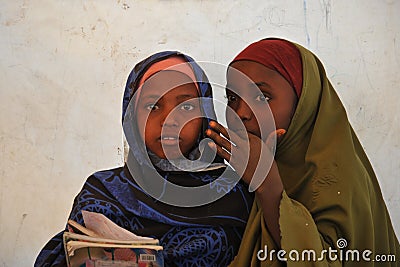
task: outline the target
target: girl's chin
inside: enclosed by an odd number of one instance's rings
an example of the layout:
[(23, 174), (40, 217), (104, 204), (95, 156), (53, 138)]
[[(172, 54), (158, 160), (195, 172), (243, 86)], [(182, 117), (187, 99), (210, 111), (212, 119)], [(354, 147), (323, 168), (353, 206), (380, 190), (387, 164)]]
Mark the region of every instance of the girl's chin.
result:
[(160, 154), (156, 154), (159, 158), (163, 159), (172, 160), (181, 160), (186, 159), (185, 156), (176, 151), (171, 151), (169, 152)]

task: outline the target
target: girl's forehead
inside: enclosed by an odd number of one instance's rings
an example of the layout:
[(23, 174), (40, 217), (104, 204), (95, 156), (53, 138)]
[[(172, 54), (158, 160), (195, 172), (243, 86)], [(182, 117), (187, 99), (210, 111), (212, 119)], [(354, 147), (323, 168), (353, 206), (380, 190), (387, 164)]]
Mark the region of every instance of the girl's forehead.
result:
[(228, 70), (227, 74), (228, 78), (252, 79), (254, 77), (259, 77), (271, 75), (274, 71), (260, 63), (248, 60), (240, 60), (242, 61), (237, 61), (231, 64)]
[(193, 82), (189, 79), (168, 79), (166, 80), (162, 79), (158, 79), (153, 81), (149, 81), (149, 83), (145, 83), (141, 91), (139, 99), (151, 99), (154, 101), (158, 101), (162, 99), (167, 100), (175, 101), (175, 99), (184, 99), (195, 98), (199, 97), (197, 88)]
[(139, 100), (154, 99), (152, 100), (158, 101), (162, 99), (167, 100), (177, 99), (178, 100), (183, 99), (198, 98), (198, 93), (196, 87), (193, 83), (188, 83), (163, 91), (163, 93), (162, 93), (158, 90), (155, 91), (151, 90), (146, 90), (148, 91), (142, 93)]
[(247, 69), (245, 62), (236, 62), (240, 64), (239, 66), (232, 65), (228, 70), (227, 75), (227, 80), (226, 89), (236, 93), (240, 92), (245, 93), (250, 93), (255, 90), (258, 91), (259, 89), (257, 85), (262, 83), (266, 83), (267, 78), (263, 72), (253, 66)]
[[(155, 94), (162, 95), (178, 87), (183, 88), (188, 88), (194, 85), (195, 92), (197, 95), (197, 90), (193, 80), (186, 75), (180, 72), (174, 71), (160, 71), (155, 74), (146, 80), (143, 85), (141, 90), (141, 94)], [(190, 86), (184, 86), (186, 85), (192, 85)]]

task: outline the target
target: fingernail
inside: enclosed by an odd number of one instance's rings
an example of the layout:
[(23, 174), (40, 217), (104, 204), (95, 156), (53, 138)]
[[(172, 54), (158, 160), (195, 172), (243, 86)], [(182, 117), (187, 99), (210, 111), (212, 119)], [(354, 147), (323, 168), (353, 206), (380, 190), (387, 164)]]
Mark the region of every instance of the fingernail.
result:
[(208, 142), (209, 147), (215, 149), (216, 146), (214, 142)]
[(286, 133), (286, 130), (284, 129), (281, 129), (277, 130), (277, 134), (279, 138), (280, 137)]
[(212, 127), (216, 126), (216, 123), (214, 121), (210, 121), (209, 125)]

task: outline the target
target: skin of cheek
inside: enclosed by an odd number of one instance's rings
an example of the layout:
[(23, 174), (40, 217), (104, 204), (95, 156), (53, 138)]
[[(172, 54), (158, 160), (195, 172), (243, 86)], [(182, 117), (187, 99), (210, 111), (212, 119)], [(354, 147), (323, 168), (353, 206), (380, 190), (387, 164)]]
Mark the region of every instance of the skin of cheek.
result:
[[(283, 129), (287, 130), (297, 105), (297, 95), (295, 91), (284, 77), (276, 71), (272, 70), (261, 64), (253, 61), (244, 60), (242, 61), (238, 61), (231, 64), (232, 69), (229, 69), (227, 73), (227, 83), (231, 89), (237, 89), (235, 93), (249, 100), (253, 99), (250, 92), (254, 86), (250, 84), (254, 82), (265, 96), (269, 96), (268, 104), (273, 115), (273, 118), (277, 129)], [(265, 107), (263, 108), (259, 106), (260, 102), (253, 102), (249, 104), (252, 108), (253, 112), (259, 114), (260, 128), (264, 130), (266, 133), (271, 132), (271, 122), (272, 118), (265, 118), (264, 114), (268, 113)], [(246, 122), (248, 130), (251, 132), (255, 132), (255, 122)]]
[(243, 125), (247, 131), (261, 138), (265, 141), (268, 137), (271, 132), (275, 131), (275, 124), (274, 119), (272, 113), (268, 110), (268, 106), (264, 103), (254, 103), (250, 104), (252, 112), (251, 118), (247, 120), (241, 120), (236, 112), (234, 104), (226, 111), (226, 118), (229, 129), (242, 129)]
[[(157, 139), (161, 136), (162, 130), (162, 126), (161, 119), (154, 115), (150, 114), (147, 111), (147, 114), (140, 113), (141, 116), (138, 116), (137, 121), (139, 131), (141, 138), (145, 140), (145, 146), (159, 157), (165, 159), (167, 154), (169, 159), (175, 159), (180, 157), (179, 151), (174, 147), (168, 150), (168, 153), (165, 152), (161, 144)], [(190, 116), (185, 118), (185, 116), (176, 116), (177, 121), (178, 125), (183, 125), (181, 124), (186, 123), (182, 128), (179, 135), (182, 140), (179, 144), (179, 148), (181, 152), (186, 157), (191, 151), (195, 145), (202, 127), (203, 120), (200, 118), (191, 119), (191, 117), (198, 117), (201, 115), (195, 113)], [(180, 126), (175, 129), (178, 131)], [(145, 118), (148, 116), (147, 121)]]
[(202, 126), (202, 122), (203, 122), (201, 118), (191, 120), (185, 124), (180, 133), (181, 138), (185, 141), (180, 144), (180, 148), (183, 155), (188, 156), (188, 155), (194, 147), (195, 146), (201, 130)]
[[(198, 92), (195, 85), (189, 77), (182, 73), (173, 71), (162, 71), (155, 74), (144, 83), (136, 106), (136, 122), (139, 129), (139, 133), (147, 148), (161, 158), (165, 158), (165, 154), (168, 154), (168, 158), (174, 159), (181, 156), (180, 149), (183, 155), (187, 155), (196, 143), (202, 124), (202, 119), (192, 119), (201, 117), (201, 107), (198, 101), (192, 100), (198, 97)], [(179, 140), (168, 139), (164, 140), (161, 139), (161, 134), (165, 134), (169, 137), (177, 138), (179, 134)]]

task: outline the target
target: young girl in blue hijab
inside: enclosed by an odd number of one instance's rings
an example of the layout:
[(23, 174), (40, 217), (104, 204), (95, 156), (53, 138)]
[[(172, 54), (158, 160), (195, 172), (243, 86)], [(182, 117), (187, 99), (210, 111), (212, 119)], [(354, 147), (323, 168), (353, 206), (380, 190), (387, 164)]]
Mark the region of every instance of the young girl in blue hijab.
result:
[[(232, 180), (239, 180), (235, 173), (227, 168), (217, 156), (210, 164), (206, 163), (204, 150), (198, 147), (204, 138), (208, 123), (215, 118), (211, 87), (202, 69), (189, 57), (178, 52), (161, 52), (151, 56), (136, 65), (128, 77), (123, 100), (123, 120), (126, 137), (129, 144), (129, 154), (127, 162), (123, 167), (97, 172), (89, 177), (76, 197), (69, 218), (83, 225), (82, 210), (93, 211), (103, 214), (120, 226), (140, 236), (148, 236), (158, 239), (163, 248), (165, 266), (227, 266), (237, 253), (253, 200), (245, 185), (240, 182), (235, 185)], [(193, 187), (209, 185), (210, 191), (230, 192), (210, 203), (198, 204), (190, 207), (189, 200), (183, 205), (174, 205), (162, 202), (163, 196), (171, 192), (167, 181), (180, 186)], [(35, 266), (66, 266), (65, 255), (62, 240), (63, 231), (52, 238), (45, 246), (36, 259)], [(165, 182), (153, 192), (145, 187), (159, 176)], [(181, 196), (176, 195), (177, 203)]]

